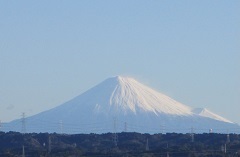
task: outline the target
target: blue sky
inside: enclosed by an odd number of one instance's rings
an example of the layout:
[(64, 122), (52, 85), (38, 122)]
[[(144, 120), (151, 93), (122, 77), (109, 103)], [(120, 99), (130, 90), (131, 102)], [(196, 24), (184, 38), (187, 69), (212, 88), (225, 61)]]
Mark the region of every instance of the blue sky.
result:
[(239, 111), (240, 107), (240, 0), (203, 0), (199, 1), (185, 0), (163, 0), (159, 1), (153, 0), (123, 0), (119, 1), (109, 0), (99, 1), (95, 0), (71, 1), (37, 1), (31, 0), (27, 1), (9, 1), (0, 1), (0, 121), (9, 121), (20, 117), (23, 111), (29, 116), (54, 107), (78, 95), (109, 77), (117, 75), (124, 75), (131, 76), (143, 83), (191, 107), (204, 107), (233, 121), (240, 123)]

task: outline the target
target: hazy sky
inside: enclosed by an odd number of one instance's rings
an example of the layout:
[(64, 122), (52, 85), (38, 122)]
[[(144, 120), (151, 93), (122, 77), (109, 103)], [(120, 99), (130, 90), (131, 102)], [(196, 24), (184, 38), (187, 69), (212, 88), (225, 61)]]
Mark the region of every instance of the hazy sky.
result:
[(234, 0), (143, 0), (87, 0), (55, 1), (43, 0), (39, 1), (31, 0), (20, 1), (6, 0), (0, 2), (0, 120), (6, 122), (20, 117), (23, 111), (29, 116), (54, 107), (78, 95), (109, 77), (117, 75), (124, 75), (131, 76), (143, 83), (191, 107), (204, 107), (233, 121), (240, 123), (240, 0)]

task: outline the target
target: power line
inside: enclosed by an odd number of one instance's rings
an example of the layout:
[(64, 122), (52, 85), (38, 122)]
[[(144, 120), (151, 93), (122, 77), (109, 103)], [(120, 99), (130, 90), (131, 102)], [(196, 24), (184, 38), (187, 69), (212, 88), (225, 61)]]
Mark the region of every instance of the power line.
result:
[[(26, 119), (24, 114), (22, 114), (21, 119), (19, 124), (18, 122), (19, 127), (9, 125), (8, 123), (2, 123), (2, 127), (4, 124), (4, 127), (0, 128), (1, 130), (8, 131), (20, 131), (18, 132), (26, 133), (26, 123), (28, 124), (27, 129), (28, 132), (54, 132), (63, 133), (63, 132), (71, 134), (76, 133), (88, 133), (91, 131), (95, 133), (99, 133), (110, 132), (113, 130), (112, 123), (112, 119), (106, 120), (100, 122), (86, 123), (78, 123), (76, 124), (69, 122), (64, 123), (64, 127), (62, 122), (56, 121), (52, 119), (48, 121), (49, 120), (43, 119)], [(141, 122), (137, 123), (122, 121), (118, 119), (118, 122), (120, 122), (125, 125), (123, 125), (123, 129), (124, 131), (133, 132), (138, 132), (142, 133), (145, 132), (149, 132), (150, 134), (155, 133), (170, 133), (174, 131), (174, 132), (179, 133), (189, 133), (189, 128), (192, 126), (185, 126), (184, 128), (170, 127), (168, 126), (165, 130), (165, 126), (160, 124), (163, 124), (163, 122), (159, 124), (161, 125), (149, 127), (148, 126), (144, 126), (140, 123)], [(202, 128), (198, 126), (194, 128), (194, 136), (196, 136), (196, 133), (206, 133), (208, 132), (213, 133), (212, 129), (206, 128)], [(224, 133), (226, 132), (226, 128), (214, 127), (214, 133)], [(231, 132), (231, 133), (235, 133), (239, 132), (239, 128), (237, 127), (230, 127), (232, 128), (227, 128), (232, 131)]]

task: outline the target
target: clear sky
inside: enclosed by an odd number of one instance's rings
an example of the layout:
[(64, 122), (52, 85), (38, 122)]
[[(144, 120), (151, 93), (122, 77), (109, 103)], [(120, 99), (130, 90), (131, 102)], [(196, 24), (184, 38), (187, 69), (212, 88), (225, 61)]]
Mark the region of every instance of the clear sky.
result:
[(30, 0), (20, 1), (6, 0), (0, 2), (0, 120), (6, 122), (20, 117), (23, 111), (29, 116), (54, 107), (80, 94), (109, 77), (117, 75), (124, 75), (131, 76), (143, 83), (191, 107), (204, 107), (231, 120), (240, 124), (240, 0), (148, 0), (73, 0), (69, 1), (55, 0)]

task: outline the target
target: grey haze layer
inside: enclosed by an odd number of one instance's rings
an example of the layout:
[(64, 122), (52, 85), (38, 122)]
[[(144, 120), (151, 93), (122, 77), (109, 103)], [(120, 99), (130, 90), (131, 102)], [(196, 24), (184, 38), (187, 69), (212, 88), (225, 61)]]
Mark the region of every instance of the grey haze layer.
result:
[(22, 131), (26, 125), (26, 132), (51, 132), (75, 134), (76, 133), (95, 133), (118, 132), (126, 131), (130, 132), (151, 133), (164, 133), (168, 132), (187, 133), (193, 128), (196, 133), (208, 132), (210, 129), (214, 132), (222, 133), (233, 132), (235, 133), (240, 132), (240, 126), (226, 119), (203, 108), (192, 108), (176, 101), (167, 96), (156, 91), (140, 83), (133, 78), (116, 76), (106, 80), (82, 94), (63, 104), (55, 108), (24, 119), (24, 126), (21, 119), (15, 120), (4, 125), (3, 131)]

